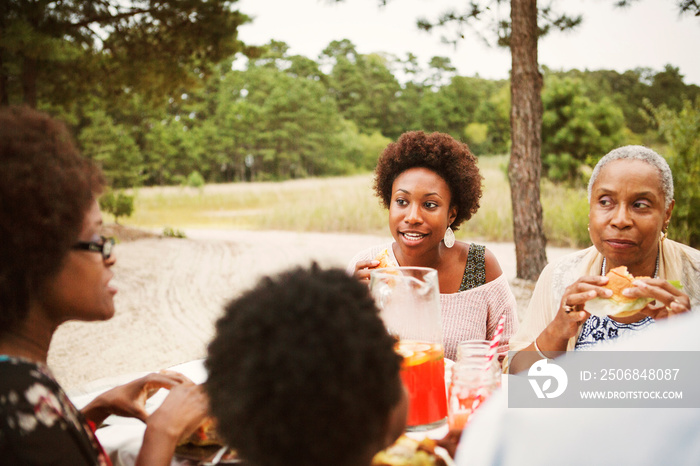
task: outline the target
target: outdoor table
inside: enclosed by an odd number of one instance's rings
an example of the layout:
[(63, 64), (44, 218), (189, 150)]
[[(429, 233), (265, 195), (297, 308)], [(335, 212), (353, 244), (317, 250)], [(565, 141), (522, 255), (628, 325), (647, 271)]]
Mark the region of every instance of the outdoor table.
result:
[[(121, 417), (112, 415), (105, 419), (103, 426), (96, 430), (96, 435), (102, 446), (111, 459), (114, 466), (133, 466), (139, 453), (146, 425), (138, 419)], [(70, 397), (72, 402), (80, 409), (101, 393), (116, 386), (146, 375), (148, 373), (135, 373), (117, 377), (101, 379), (88, 385), (82, 394), (75, 394)], [(182, 373), (196, 383), (202, 383), (206, 381), (207, 375), (203, 358), (167, 368), (170, 370)], [(443, 438), (449, 431), (446, 424), (438, 428), (422, 432), (407, 432), (406, 435), (417, 440), (421, 440), (426, 437), (437, 439)], [(156, 410), (168, 394), (167, 390), (161, 389), (146, 402), (146, 409), (149, 414)], [(190, 460), (174, 457), (171, 466), (196, 466), (197, 462)]]

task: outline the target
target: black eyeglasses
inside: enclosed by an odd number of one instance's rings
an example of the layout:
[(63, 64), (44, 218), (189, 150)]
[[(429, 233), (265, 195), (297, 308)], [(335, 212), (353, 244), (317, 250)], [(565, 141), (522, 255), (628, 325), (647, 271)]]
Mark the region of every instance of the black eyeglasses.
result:
[(101, 236), (100, 242), (86, 242), (80, 241), (76, 243), (72, 246), (72, 249), (81, 250), (85, 250), (93, 252), (98, 252), (102, 254), (103, 260), (107, 260), (111, 257), (111, 253), (115, 242), (114, 238), (109, 238)]

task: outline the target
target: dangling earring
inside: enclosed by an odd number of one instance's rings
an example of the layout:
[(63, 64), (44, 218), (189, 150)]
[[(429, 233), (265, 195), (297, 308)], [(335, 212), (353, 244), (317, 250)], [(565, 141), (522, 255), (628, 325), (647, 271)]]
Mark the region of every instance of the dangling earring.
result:
[(662, 230), (660, 241), (661, 242), (662, 242), (667, 238), (668, 234), (667, 235), (668, 225), (664, 225), (664, 227)]
[(450, 226), (448, 226), (445, 233), (443, 240), (446, 247), (449, 248), (453, 247), (453, 246), (455, 242), (455, 236), (453, 231)]

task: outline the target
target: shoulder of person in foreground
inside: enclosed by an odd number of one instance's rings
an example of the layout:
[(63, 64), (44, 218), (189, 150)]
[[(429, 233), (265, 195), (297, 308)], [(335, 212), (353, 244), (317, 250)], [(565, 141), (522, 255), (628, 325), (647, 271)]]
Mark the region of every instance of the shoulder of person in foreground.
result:
[[(481, 466), (498, 464), (504, 466), (534, 465), (545, 466), (565, 464), (571, 466), (595, 464), (608, 465), (631, 464), (642, 466), (655, 466), (659, 464), (690, 465), (700, 464), (700, 443), (694, 438), (677, 433), (700, 432), (700, 409), (650, 408), (621, 409), (603, 408), (509, 409), (506, 393), (502, 390), (493, 396), (480, 408), (464, 431), (457, 450), (455, 461), (458, 466)], [(700, 308), (695, 307), (690, 313), (667, 320), (644, 332), (606, 344), (604, 349), (620, 351), (646, 349), (694, 351), (700, 350), (700, 341), (696, 338), (700, 329)], [(587, 454), (580, 454), (582, 446), (589, 446)], [(557, 363), (565, 363), (568, 356), (564, 355)]]

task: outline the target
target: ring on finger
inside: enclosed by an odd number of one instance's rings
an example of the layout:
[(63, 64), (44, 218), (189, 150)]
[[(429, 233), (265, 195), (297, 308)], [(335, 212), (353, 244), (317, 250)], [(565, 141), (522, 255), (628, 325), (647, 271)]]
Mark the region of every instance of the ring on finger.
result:
[(669, 304), (666, 308), (669, 311), (673, 310), (671, 309), (673, 304), (677, 304), (679, 306), (683, 306), (681, 302), (677, 299), (679, 298), (674, 298)]
[(567, 314), (572, 312), (576, 311), (575, 307), (571, 305), (569, 305), (565, 303), (563, 306), (565, 311)]

